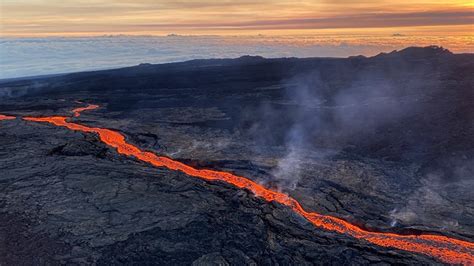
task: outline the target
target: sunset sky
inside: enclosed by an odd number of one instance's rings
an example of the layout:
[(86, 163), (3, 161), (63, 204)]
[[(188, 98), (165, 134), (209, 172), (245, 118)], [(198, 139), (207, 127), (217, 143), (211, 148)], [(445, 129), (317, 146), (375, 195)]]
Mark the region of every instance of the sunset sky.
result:
[(393, 33), (445, 34), (473, 36), (474, 8), (473, 1), (456, 0), (446, 1), (422, 0), (400, 0), (396, 1), (378, 0), (299, 0), (294, 1), (286, 0), (223, 0), (217, 1), (203, 0), (68, 0), (1, 0), (1, 32), (3, 36), (40, 36), (59, 35), (63, 36), (80, 35), (129, 34), (137, 35), (150, 34), (162, 35), (170, 33), (200, 35), (215, 34), (224, 35), (275, 34), (343, 34), (362, 33), (366, 34)]

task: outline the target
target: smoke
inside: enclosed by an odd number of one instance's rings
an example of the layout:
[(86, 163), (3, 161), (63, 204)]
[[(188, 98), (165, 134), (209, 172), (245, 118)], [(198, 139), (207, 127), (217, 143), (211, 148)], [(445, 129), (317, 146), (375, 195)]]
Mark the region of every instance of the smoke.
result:
[(474, 196), (472, 189), (474, 183), (472, 171), (466, 172), (466, 171), (474, 161), (471, 160), (464, 165), (452, 165), (452, 174), (448, 178), (444, 173), (437, 171), (428, 173), (420, 178), (420, 184), (409, 196), (404, 199), (404, 204), (396, 208), (389, 212), (389, 216), (392, 220), (392, 226), (399, 224), (422, 224), (442, 229), (455, 230), (466, 226), (466, 221), (471, 221), (473, 218), (469, 212), (459, 212), (459, 210), (473, 208), (472, 199)]
[(33, 82), (27, 84), (29, 85), (22, 85), (11, 87), (2, 87), (0, 84), (0, 99), (16, 98), (28, 95), (31, 95), (39, 93), (40, 91), (44, 91), (46, 88), (47, 83), (35, 81)]
[(287, 188), (291, 189), (295, 189), (298, 183), (300, 177), (302, 165), (303, 159), (304, 161), (304, 156), (302, 147), (303, 141), (305, 138), (305, 133), (301, 129), (296, 126), (290, 131), (287, 142), (285, 146), (286, 151), (286, 155), (282, 158), (280, 158), (276, 167), (271, 173), (278, 185)]
[(327, 100), (325, 96), (328, 92), (329, 88), (326, 83), (321, 78), (319, 72), (312, 72), (307, 74), (295, 77), (285, 82), (283, 94), (283, 99), (282, 104), (289, 109), (288, 116), (288, 121), (290, 125), (284, 133), (283, 140), (284, 155), (279, 159), (276, 166), (271, 174), (279, 187), (292, 190), (296, 188), (303, 172), (305, 162), (307, 162), (309, 156), (314, 155), (314, 151), (322, 154), (321, 147), (312, 147), (311, 143), (313, 142), (315, 132), (323, 130), (324, 123), (321, 116), (315, 112), (316, 108), (324, 104)]
[(312, 138), (312, 131), (321, 124), (319, 116), (311, 114), (315, 107), (321, 105), (324, 98), (322, 94), (327, 90), (326, 84), (319, 79), (319, 73), (315, 72), (309, 75), (298, 76), (284, 82), (280, 88), (280, 96), (270, 101), (265, 101), (254, 110), (247, 113), (244, 119), (252, 121), (248, 132), (256, 144), (254, 148), (257, 153), (265, 153), (269, 152), (274, 155), (274, 151), (273, 147), (277, 147), (279, 155), (273, 169), (270, 173), (272, 180), (266, 180), (281, 189), (295, 189), (300, 179), (304, 169), (304, 164), (309, 156), (315, 151), (307, 146)]
[[(279, 96), (268, 99), (247, 115), (247, 120), (255, 121), (249, 128), (250, 135), (257, 144), (255, 148), (258, 153), (267, 152), (272, 147), (280, 147), (281, 153), (271, 173), (273, 182), (282, 189), (295, 189), (305, 171), (304, 164), (318, 159), (322, 160), (339, 152), (353, 148), (362, 154), (370, 154), (366, 150), (378, 140), (383, 141), (392, 137), (388, 134), (380, 134), (379, 129), (392, 127), (413, 113), (420, 113), (419, 101), (425, 97), (427, 91), (437, 87), (437, 78), (426, 81), (421, 78), (430, 71), (424, 68), (414, 69), (392, 73), (372, 68), (368, 69), (356, 70), (352, 67), (342, 67), (339, 73), (328, 73), (323, 69), (300, 74), (282, 82)], [(407, 151), (411, 147), (404, 147)]]
[(19, 95), (11, 88), (6, 87), (8, 88), (1, 88), (0, 91), (0, 99), (7, 98), (11, 98), (15, 96), (16, 95), (21, 96), (24, 94)]

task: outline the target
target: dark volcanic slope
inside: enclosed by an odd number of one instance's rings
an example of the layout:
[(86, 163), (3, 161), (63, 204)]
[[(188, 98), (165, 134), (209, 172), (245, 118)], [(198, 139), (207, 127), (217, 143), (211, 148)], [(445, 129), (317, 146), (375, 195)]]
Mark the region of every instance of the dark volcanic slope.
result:
[[(402, 51), (370, 58), (328, 59), (267, 59), (248, 57), (232, 60), (200, 60), (166, 65), (143, 65), (125, 69), (75, 74), (51, 78), (9, 82), (0, 85), (0, 114), (33, 115), (69, 114), (71, 107), (85, 106), (76, 100), (102, 105), (101, 109), (83, 114), (78, 121), (87, 125), (113, 128), (122, 132), (135, 145), (201, 167), (229, 170), (283, 190), (301, 202), (307, 209), (339, 217), (380, 230), (411, 232), (415, 230), (432, 231), (473, 242), (474, 233), (473, 182), (474, 84), (470, 74), (474, 69), (474, 57), (470, 55), (455, 55), (438, 48), (410, 48)], [(222, 183), (208, 183), (177, 172), (154, 168), (119, 155), (99, 142), (94, 136), (70, 132), (60, 128), (17, 120), (0, 121), (0, 242), (0, 261), (6, 264), (62, 262), (207, 264), (212, 263), (248, 264), (389, 263), (435, 263), (432, 258), (391, 249), (385, 249), (348, 237), (315, 228), (282, 206), (268, 203)]]

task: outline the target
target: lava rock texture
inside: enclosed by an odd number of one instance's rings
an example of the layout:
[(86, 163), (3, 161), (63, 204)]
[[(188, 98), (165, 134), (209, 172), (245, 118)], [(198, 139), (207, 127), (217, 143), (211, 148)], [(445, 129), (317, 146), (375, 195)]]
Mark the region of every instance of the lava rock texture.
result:
[[(196, 167), (230, 171), (287, 193), (301, 202), (306, 209), (339, 217), (374, 230), (405, 233), (432, 232), (474, 242), (474, 54), (453, 54), (439, 47), (413, 48), (373, 57), (285, 59), (269, 59), (247, 56), (236, 59), (195, 60), (186, 62), (156, 65), (145, 64), (121, 69), (78, 73), (52, 77), (0, 81), (0, 113), (17, 116), (71, 115), (70, 109), (90, 103), (101, 105), (98, 110), (86, 111), (73, 121), (91, 126), (111, 128), (124, 134), (128, 141), (141, 148), (174, 158)], [(17, 120), (0, 121), (0, 265), (81, 264), (242, 265), (440, 264), (435, 259), (421, 255), (377, 246), (343, 235), (318, 229), (285, 207), (259, 199), (247, 192), (219, 182), (206, 182), (178, 172), (157, 168), (121, 155), (101, 143), (95, 135), (69, 131), (52, 125)]]

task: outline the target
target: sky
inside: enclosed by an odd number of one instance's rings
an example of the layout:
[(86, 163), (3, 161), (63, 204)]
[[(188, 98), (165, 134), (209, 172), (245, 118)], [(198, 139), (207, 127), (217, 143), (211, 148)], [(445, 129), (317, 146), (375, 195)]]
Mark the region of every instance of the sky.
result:
[(389, 52), (412, 46), (438, 45), (457, 53), (474, 53), (474, 0), (468, 0), (319, 0), (0, 0), (0, 79), (120, 67), (144, 63), (161, 63), (203, 58), (233, 58), (248, 54), (269, 57), (345, 57), (353, 55), (373, 56), (381, 52)]
[(0, 31), (2, 36), (92, 36), (109, 34), (144, 35), (163, 35), (170, 34), (193, 35), (250, 35), (257, 34), (280, 35), (313, 34), (399, 34), (454, 35), (473, 36), (474, 2), (463, 0), (437, 1), (431, 0), (360, 0), (215, 0), (58, 0), (0, 0)]

